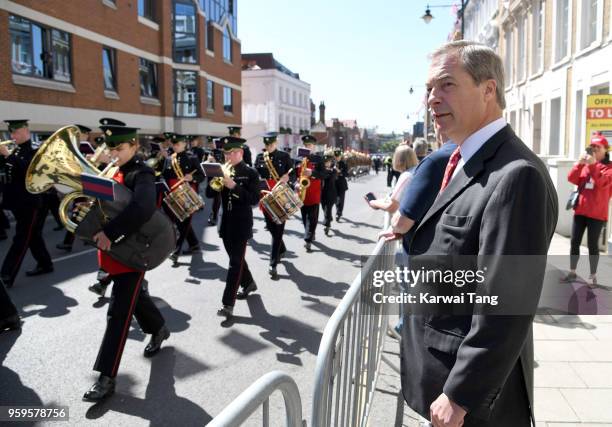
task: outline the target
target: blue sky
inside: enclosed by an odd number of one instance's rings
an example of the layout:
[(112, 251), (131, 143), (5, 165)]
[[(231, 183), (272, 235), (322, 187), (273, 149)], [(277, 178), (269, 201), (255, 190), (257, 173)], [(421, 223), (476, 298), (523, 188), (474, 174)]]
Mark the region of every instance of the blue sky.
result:
[[(431, 8), (434, 19), (427, 25), (420, 18), (425, 12), (427, 1), (415, 0), (391, 0), (377, 1), (355, 0), (238, 0), (238, 35), (241, 40), (243, 53), (272, 52), (277, 60), (293, 71), (299, 73), (301, 79), (311, 84), (311, 97), (317, 106), (322, 99), (326, 105), (326, 118), (357, 119), (359, 127), (377, 127), (380, 132), (412, 130), (412, 124), (422, 116), (422, 110), (417, 116), (416, 112), (421, 108), (428, 65), (427, 54), (446, 41), (454, 20), (450, 8)], [(453, 0), (434, 2), (430, 4), (452, 4)], [(411, 86), (415, 87), (413, 96), (408, 91)]]

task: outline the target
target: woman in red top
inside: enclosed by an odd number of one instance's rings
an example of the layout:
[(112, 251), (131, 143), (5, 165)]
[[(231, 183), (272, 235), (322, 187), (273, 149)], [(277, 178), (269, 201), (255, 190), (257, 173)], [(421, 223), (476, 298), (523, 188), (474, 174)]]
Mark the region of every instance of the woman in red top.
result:
[(584, 154), (568, 173), (568, 181), (580, 187), (580, 192), (577, 205), (574, 209), (574, 215), (571, 239), (570, 264), (570, 271), (564, 279), (566, 281), (572, 281), (576, 279), (576, 268), (579, 260), (580, 246), (585, 229), (587, 230), (587, 236), (590, 266), (590, 275), (587, 281), (588, 286), (593, 288), (597, 285), (596, 274), (599, 257), (598, 241), (602, 228), (608, 220), (608, 211), (609, 201), (612, 194), (612, 167), (609, 160), (608, 147), (608, 141), (598, 132), (591, 139), (591, 154)]

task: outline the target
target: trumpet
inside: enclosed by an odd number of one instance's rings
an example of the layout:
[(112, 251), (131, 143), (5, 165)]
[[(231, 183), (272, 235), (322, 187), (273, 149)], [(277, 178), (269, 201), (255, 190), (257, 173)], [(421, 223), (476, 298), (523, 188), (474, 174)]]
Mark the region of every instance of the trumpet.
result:
[[(224, 185), (223, 181), (224, 177), (215, 177), (211, 179), (209, 186), (214, 190), (218, 192), (222, 191)], [(233, 177), (235, 172), (234, 168), (229, 161), (222, 165), (222, 168), (225, 176)]]
[(6, 146), (9, 152), (9, 155), (11, 155), (17, 146), (15, 140), (6, 140), (4, 141), (0, 141), (0, 146)]

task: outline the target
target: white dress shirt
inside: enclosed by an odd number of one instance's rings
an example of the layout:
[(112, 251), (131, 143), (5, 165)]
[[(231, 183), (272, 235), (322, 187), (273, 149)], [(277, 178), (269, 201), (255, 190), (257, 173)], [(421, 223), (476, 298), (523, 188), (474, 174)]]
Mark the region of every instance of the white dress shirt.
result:
[(505, 127), (507, 123), (505, 119), (502, 117), (495, 120), (477, 131), (468, 137), (459, 148), (461, 155), (461, 157), (453, 173), (451, 180), (455, 177), (458, 171), (463, 168), (464, 165), (485, 143), (488, 140), (495, 134)]

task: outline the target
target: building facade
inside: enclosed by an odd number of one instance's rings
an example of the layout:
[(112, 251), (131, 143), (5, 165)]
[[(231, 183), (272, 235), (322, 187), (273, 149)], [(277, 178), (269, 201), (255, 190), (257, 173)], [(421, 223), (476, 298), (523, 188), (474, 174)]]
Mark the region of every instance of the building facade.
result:
[[(59, 0), (0, 0), (0, 18), (2, 35), (0, 43), (0, 119), (29, 118), (31, 130), (42, 134), (52, 132), (65, 125), (77, 123), (96, 128), (99, 118), (111, 116), (141, 129), (142, 134), (158, 134), (165, 131), (201, 135), (226, 135), (228, 125), (239, 125), (241, 121), (240, 41), (237, 37), (236, 0), (81, 0), (74, 2)], [(1, 122), (0, 131), (7, 128)]]
[(299, 135), (311, 128), (310, 84), (301, 80), (298, 73), (294, 73), (275, 59), (272, 53), (242, 54), (242, 116), (243, 130), (242, 134), (247, 140), (250, 146), (257, 150), (263, 147), (262, 135), (268, 132), (278, 132), (282, 134), (279, 138), (282, 147), (295, 145), (299, 140)]
[[(609, 94), (612, 83), (612, 0), (516, 0), (510, 1), (481, 0), (470, 2), (466, 9), (465, 18), (466, 38), (484, 42), (495, 48), (504, 60), (505, 73), (506, 119), (525, 143), (546, 162), (557, 189), (560, 203), (564, 204), (573, 186), (567, 182), (567, 173), (588, 144), (586, 130), (587, 96), (593, 94)], [(557, 229), (562, 234), (569, 235), (571, 231), (572, 212), (561, 209)], [(612, 223), (609, 223), (602, 238), (602, 248), (609, 242)], [(487, 36), (496, 33), (500, 36), (496, 44)]]

